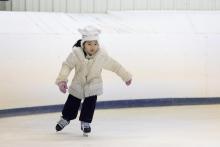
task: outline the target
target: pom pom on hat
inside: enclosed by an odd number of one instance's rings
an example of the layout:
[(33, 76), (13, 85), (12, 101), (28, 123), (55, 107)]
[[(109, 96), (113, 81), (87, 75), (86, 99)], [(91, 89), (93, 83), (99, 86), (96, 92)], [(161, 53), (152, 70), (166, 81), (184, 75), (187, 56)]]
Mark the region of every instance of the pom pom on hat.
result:
[(82, 46), (85, 41), (96, 40), (98, 41), (99, 40), (99, 36), (98, 36), (101, 32), (101, 30), (93, 26), (86, 26), (86, 27), (82, 29), (78, 29), (78, 30), (82, 35), (81, 48)]

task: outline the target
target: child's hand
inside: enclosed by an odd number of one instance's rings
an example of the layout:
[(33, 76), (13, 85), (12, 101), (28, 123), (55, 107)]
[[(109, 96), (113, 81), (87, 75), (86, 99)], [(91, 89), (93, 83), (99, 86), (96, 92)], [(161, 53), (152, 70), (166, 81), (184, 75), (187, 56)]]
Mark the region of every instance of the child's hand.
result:
[(62, 81), (58, 83), (59, 88), (61, 92), (66, 93), (66, 89), (68, 89), (67, 84), (65, 81)]
[(131, 78), (130, 80), (125, 82), (128, 87), (131, 83), (132, 81), (132, 80)]

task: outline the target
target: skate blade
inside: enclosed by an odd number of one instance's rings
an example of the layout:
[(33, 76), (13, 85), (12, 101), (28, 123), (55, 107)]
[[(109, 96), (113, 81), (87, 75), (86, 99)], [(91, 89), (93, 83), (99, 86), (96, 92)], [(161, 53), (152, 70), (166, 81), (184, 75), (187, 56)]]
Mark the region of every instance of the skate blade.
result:
[(89, 135), (89, 133), (83, 133), (84, 138), (85, 137), (88, 137)]

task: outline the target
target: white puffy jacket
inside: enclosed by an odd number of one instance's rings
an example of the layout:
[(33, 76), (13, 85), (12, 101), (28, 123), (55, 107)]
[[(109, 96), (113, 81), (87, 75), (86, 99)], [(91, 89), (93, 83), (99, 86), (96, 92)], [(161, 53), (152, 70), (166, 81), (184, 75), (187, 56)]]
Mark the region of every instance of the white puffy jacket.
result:
[(101, 75), (102, 69), (103, 68), (111, 71), (116, 73), (117, 75), (121, 77), (124, 82), (129, 81), (131, 78), (131, 74), (124, 69), (118, 62), (113, 59), (107, 54), (105, 50), (100, 48), (95, 55), (91, 59), (87, 59), (84, 54), (83, 49), (80, 47), (73, 47), (72, 51), (64, 62), (63, 61), (62, 67), (57, 78), (55, 83), (57, 84), (62, 81), (68, 81), (68, 77), (71, 71), (71, 70), (75, 68), (75, 74), (71, 84), (69, 87), (69, 93), (74, 96), (80, 99), (85, 99), (83, 98), (95, 95), (101, 95), (103, 92), (103, 84)]

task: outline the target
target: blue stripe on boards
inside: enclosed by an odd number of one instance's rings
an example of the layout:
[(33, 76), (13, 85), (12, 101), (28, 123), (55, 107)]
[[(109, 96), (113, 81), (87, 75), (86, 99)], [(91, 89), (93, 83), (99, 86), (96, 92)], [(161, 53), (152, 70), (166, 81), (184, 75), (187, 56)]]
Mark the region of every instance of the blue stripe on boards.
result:
[[(189, 105), (201, 105), (216, 104), (220, 104), (220, 97), (211, 97), (209, 98), (167, 98), (147, 99), (136, 99), (122, 100), (102, 101), (98, 101), (96, 107), (96, 109), (108, 109), (125, 108), (144, 107), (151, 107), (170, 106)], [(16, 108), (0, 110), (0, 118), (6, 117), (10, 117), (26, 115), (39, 114), (48, 113), (61, 112), (63, 107), (62, 103), (59, 105), (37, 106), (33, 107)]]

